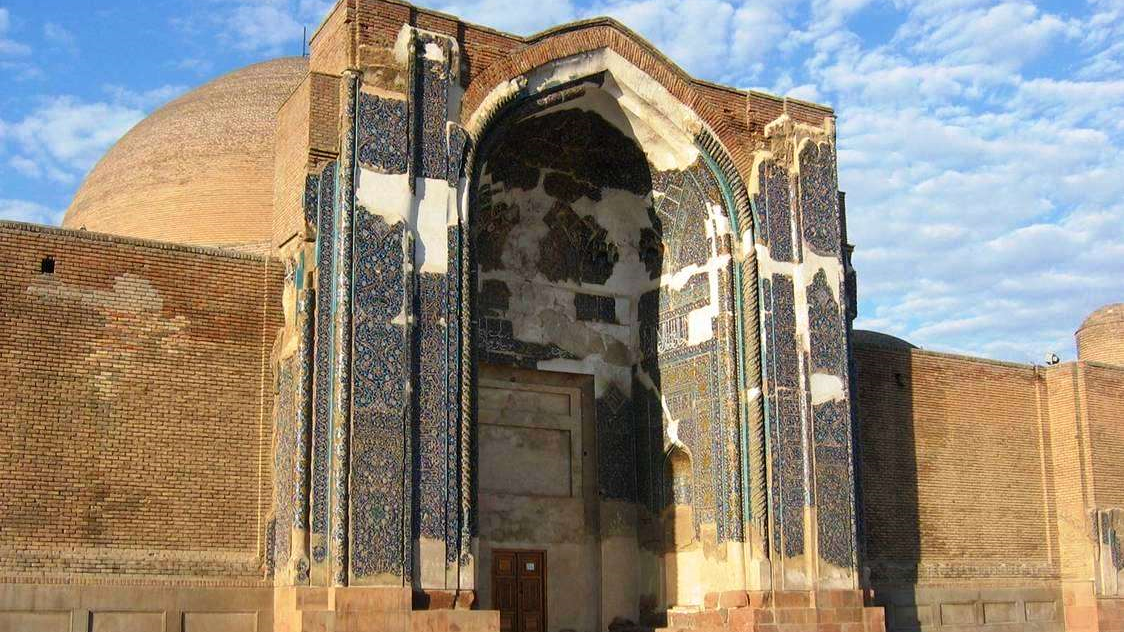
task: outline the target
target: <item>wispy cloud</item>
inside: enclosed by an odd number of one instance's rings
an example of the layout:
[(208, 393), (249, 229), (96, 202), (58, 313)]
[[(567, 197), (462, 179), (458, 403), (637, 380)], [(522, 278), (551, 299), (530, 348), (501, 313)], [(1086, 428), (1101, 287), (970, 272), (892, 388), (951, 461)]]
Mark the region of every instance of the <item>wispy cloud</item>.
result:
[(206, 9), (189, 18), (176, 18), (173, 23), (187, 32), (197, 32), (203, 30), (202, 23), (217, 30), (219, 43), (228, 49), (247, 54), (261, 54), (273, 56), (298, 53), (303, 33), (312, 33), (336, 2), (329, 0), (213, 0), (206, 5)]
[(77, 39), (73, 33), (64, 27), (56, 23), (50, 22), (44, 24), (43, 31), (44, 39), (49, 43), (71, 54), (78, 52)]
[(9, 32), (11, 28), (11, 18), (10, 11), (6, 8), (0, 7), (0, 58), (5, 57), (23, 57), (31, 54), (31, 48), (27, 45), (10, 38)]
[(181, 85), (166, 85), (143, 91), (137, 91), (118, 85), (108, 85), (103, 88), (112, 97), (112, 103), (142, 110), (151, 110), (167, 102), (185, 92), (188, 87)]
[(16, 199), (0, 199), (0, 219), (51, 225), (60, 223), (66, 209), (53, 209), (35, 202)]
[(88, 102), (69, 96), (43, 98), (39, 107), (20, 120), (0, 122), (4, 130), (0, 140), (4, 140), (9, 152), (8, 163), (26, 176), (45, 178), (63, 184), (74, 184), (96, 162), (109, 146), (142, 118), (144, 113), (141, 109), (120, 103), (106, 102)]

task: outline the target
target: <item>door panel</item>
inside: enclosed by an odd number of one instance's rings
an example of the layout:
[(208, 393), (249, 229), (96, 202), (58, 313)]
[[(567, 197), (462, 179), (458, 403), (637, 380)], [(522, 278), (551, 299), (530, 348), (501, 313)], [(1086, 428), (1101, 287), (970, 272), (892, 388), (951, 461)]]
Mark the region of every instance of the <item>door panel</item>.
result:
[(513, 552), (495, 551), (493, 555), (493, 575), (492, 580), (493, 602), (493, 608), (500, 611), (501, 632), (518, 632), (517, 623), (518, 601), (518, 580), (516, 574), (517, 555)]
[(494, 550), (493, 555), (492, 582), (493, 608), (500, 611), (501, 632), (545, 632), (546, 611), (545, 596), (545, 551), (510, 551)]
[(520, 599), (519, 614), (521, 625), (519, 632), (543, 632), (545, 625), (544, 583), (545, 574), (544, 564), (545, 552), (520, 552), (518, 556), (519, 595)]

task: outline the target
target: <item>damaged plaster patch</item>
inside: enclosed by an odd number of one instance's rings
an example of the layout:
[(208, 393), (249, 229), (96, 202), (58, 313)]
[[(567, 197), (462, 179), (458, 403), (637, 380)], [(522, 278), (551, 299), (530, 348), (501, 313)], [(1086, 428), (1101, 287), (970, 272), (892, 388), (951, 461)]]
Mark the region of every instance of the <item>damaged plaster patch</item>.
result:
[(412, 220), (409, 224), (416, 227), (415, 253), (415, 264), (420, 272), (446, 273), (448, 269), (448, 235), (450, 200), (453, 194), (444, 180), (416, 178), (417, 188), (411, 207)]
[[(364, 168), (359, 169), (358, 185), (356, 189), (356, 204), (364, 207), (371, 213), (382, 218), (392, 224), (399, 220), (405, 220), (409, 218), (414, 203), (408, 180), (409, 176), (405, 173), (395, 174), (383, 174)], [(440, 213), (445, 215), (445, 208)]]

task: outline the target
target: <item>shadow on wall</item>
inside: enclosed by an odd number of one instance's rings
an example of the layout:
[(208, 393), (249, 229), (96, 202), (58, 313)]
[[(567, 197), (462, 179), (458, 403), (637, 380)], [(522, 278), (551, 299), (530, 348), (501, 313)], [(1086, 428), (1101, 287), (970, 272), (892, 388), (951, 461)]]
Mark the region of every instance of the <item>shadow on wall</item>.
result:
[(864, 572), (873, 591), (874, 605), (885, 607), (887, 629), (896, 632), (915, 632), (928, 623), (917, 603), (916, 589), (921, 544), (918, 499), (918, 464), (916, 451), (913, 403), (912, 345), (895, 337), (856, 329), (853, 340), (859, 455)]

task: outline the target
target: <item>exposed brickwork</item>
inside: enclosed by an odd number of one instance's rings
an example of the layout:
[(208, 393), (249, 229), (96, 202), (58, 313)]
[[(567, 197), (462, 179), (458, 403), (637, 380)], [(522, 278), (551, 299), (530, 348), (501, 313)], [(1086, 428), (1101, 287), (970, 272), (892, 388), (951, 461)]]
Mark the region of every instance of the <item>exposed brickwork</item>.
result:
[(318, 171), (323, 162), (336, 156), (339, 148), (339, 101), (340, 77), (311, 72), (279, 110), (275, 141), (275, 170), (273, 226), (273, 244), (276, 248), (298, 236), (305, 236), (304, 212), (305, 178), (310, 171)]
[(294, 235), (303, 234), (305, 230), (303, 215), (303, 199), (305, 188), (305, 176), (309, 167), (310, 107), (310, 96), (312, 80), (311, 75), (305, 78), (278, 112), (278, 120), (275, 141), (275, 178), (273, 190), (274, 205), (272, 243), (275, 248), (289, 241)]
[(337, 3), (334, 9), (312, 36), (310, 45), (309, 68), (311, 72), (338, 76), (353, 64), (354, 0)]
[(1037, 401), (1037, 376), (1035, 368), (919, 351), (858, 346), (855, 351), (858, 386), (857, 408), (862, 437), (861, 464), (867, 555), (876, 576), (892, 573), (892, 566), (924, 576), (957, 578), (1057, 576), (1049, 553), (1054, 545), (1047, 498), (1053, 484), (1043, 466), (1044, 451)]
[(1089, 434), (1093, 471), (1095, 503), (1098, 508), (1124, 508), (1124, 426), (1121, 421), (1124, 414), (1124, 367), (1085, 362), (1081, 363), (1089, 428)]
[(310, 85), (309, 106), (310, 148), (312, 152), (333, 157), (338, 154), (339, 138), (339, 113), (340, 80), (338, 76), (315, 73), (310, 74)]
[[(272, 381), (268, 366), (269, 350), (280, 324), (281, 266), (270, 259), (5, 222), (0, 224), (0, 304), (0, 377), (7, 395), (0, 401), (0, 469), (4, 474), (4, 491), (0, 496), (0, 572), (49, 572), (152, 573), (171, 575), (251, 576), (260, 573), (262, 532), (269, 501)], [(54, 273), (41, 273), (43, 258), (54, 260)]]
[[(1120, 628), (1124, 615), (1117, 599), (1094, 599), (1097, 547), (1091, 515), (1122, 505), (1124, 442), (1120, 413), (1124, 408), (1124, 367), (1082, 361), (1047, 367), (1019, 365), (927, 352), (871, 339), (854, 345), (862, 452), (860, 463), (866, 554), (878, 603), (893, 604), (892, 629), (933, 629), (947, 624), (945, 614), (988, 623), (987, 600), (1005, 602), (1016, 620), (1057, 629), (1088, 630)], [(979, 613), (961, 603), (975, 599), (983, 604)], [(981, 592), (972, 599), (965, 590)]]
[(537, 36), (504, 58), (494, 63), (471, 81), (466, 91), (461, 116), (467, 118), (481, 103), (487, 94), (496, 86), (552, 60), (604, 48), (612, 50), (659, 82), (676, 98), (695, 111), (711, 129), (728, 152), (734, 165), (748, 182), (752, 163), (749, 139), (738, 135), (739, 129), (744, 129), (743, 114), (724, 116), (720, 106), (707, 99), (696, 87), (696, 82), (652, 48), (649, 44), (615, 22), (606, 19), (591, 21), (550, 31)]
[(863, 593), (857, 590), (831, 590), (812, 592), (787, 591), (767, 592), (746, 592), (736, 591), (708, 594), (702, 611), (673, 611), (668, 613), (668, 626), (659, 632), (695, 630), (741, 632), (885, 632), (885, 617), (882, 607), (865, 607)]
[(1075, 362), (1051, 367), (1044, 372), (1044, 411), (1049, 417), (1048, 427), (1051, 444), (1049, 455), (1054, 484), (1054, 500), (1057, 516), (1060, 570), (1063, 578), (1090, 578), (1093, 571), (1091, 527), (1087, 522), (1087, 509), (1092, 507), (1092, 485), (1088, 446), (1089, 441), (1085, 412), (1081, 410), (1082, 392), (1080, 365)]

